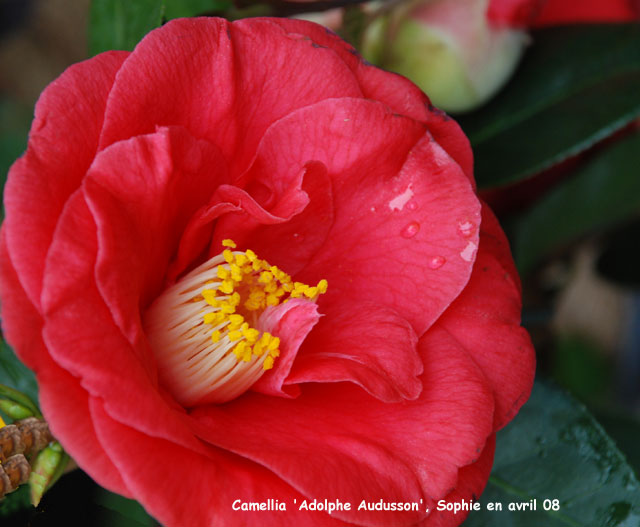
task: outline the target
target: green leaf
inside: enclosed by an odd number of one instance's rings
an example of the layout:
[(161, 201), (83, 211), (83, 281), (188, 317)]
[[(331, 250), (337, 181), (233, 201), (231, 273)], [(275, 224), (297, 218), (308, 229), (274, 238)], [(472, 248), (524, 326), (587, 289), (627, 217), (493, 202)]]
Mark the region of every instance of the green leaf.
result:
[[(495, 463), (488, 485), (481, 499), (481, 509), (470, 514), (464, 527), (541, 527), (637, 527), (640, 523), (640, 484), (624, 457), (601, 427), (584, 407), (557, 389), (538, 382), (535, 386), (531, 397), (511, 424), (498, 434)], [(509, 503), (529, 503), (536, 499), (537, 510), (508, 511)], [(554, 503), (544, 501), (558, 499), (559, 509), (545, 511), (543, 507)], [(502, 503), (502, 511), (486, 510), (489, 502)]]
[(151, 527), (157, 525), (156, 521), (152, 517), (148, 515), (144, 509), (138, 502), (131, 500), (110, 492), (104, 489), (100, 490), (93, 500), (94, 503), (104, 509), (110, 511), (110, 515), (104, 515), (101, 524), (104, 527), (119, 527), (123, 526), (138, 527)]
[(15, 515), (23, 511), (28, 510), (33, 508), (30, 502), (29, 485), (22, 485), (15, 491), (6, 495), (0, 504), (0, 518), (4, 518)]
[(90, 12), (89, 31), (89, 51), (91, 56), (101, 52), (112, 49), (125, 50), (132, 50), (139, 41), (151, 30), (161, 25), (164, 16), (165, 4), (164, 0), (92, 0)]
[(216, 12), (220, 12), (230, 8), (234, 3), (230, 0), (165, 0), (165, 16), (166, 20), (183, 17), (189, 17)]
[(473, 145), (476, 163), (476, 176), (479, 187), (489, 187), (519, 181), (582, 151), (627, 124), (640, 114), (640, 24), (617, 24), (596, 26), (579, 25), (550, 28), (533, 33), (533, 43), (511, 82), (487, 105), (480, 110), (458, 119)]
[(637, 172), (640, 159), (640, 134), (634, 134), (609, 146), (591, 159), (575, 176), (559, 185), (550, 193), (534, 205), (518, 222), (515, 227), (514, 255), (519, 269), (523, 273), (527, 272), (546, 254), (598, 229), (604, 229), (638, 214), (640, 210), (640, 179)]
[(0, 338), (0, 383), (25, 394), (33, 401), (38, 401), (38, 388), (35, 376), (15, 355), (14, 353), (4, 340)]
[(33, 114), (32, 108), (26, 106), (8, 99), (2, 98), (0, 101), (0, 193), (1, 193), (10, 167), (17, 158), (23, 153), (26, 148), (29, 129)]

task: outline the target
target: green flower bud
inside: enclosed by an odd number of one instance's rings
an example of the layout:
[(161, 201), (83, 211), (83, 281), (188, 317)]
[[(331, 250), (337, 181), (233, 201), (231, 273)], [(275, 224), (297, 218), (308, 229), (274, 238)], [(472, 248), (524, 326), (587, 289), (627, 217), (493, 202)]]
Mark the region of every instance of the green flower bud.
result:
[(492, 27), (486, 17), (487, 0), (422, 0), (402, 5), (396, 10), (373, 21), (365, 33), (363, 41), (363, 55), (367, 60), (411, 79), (430, 97), (434, 105), (446, 111), (455, 112), (469, 111), (484, 103), (501, 88), (511, 75), (517, 64), (528, 41), (527, 34), (516, 29)]

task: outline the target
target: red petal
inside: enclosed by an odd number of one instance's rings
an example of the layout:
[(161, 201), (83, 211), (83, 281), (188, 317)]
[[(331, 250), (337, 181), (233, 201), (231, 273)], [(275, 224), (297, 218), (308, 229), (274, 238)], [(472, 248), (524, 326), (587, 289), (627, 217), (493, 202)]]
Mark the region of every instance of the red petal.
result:
[(320, 322), (304, 343), (303, 350), (296, 360), (293, 371), (287, 379), (287, 384), (307, 382), (327, 382), (350, 381), (360, 386), (376, 398), (386, 402), (398, 402), (404, 399), (415, 400), (422, 392), (422, 384), (418, 377), (423, 371), (423, 365), (416, 351), (417, 336), (406, 320), (395, 312), (375, 304), (361, 304), (356, 310), (340, 305), (333, 305)]
[(449, 332), (468, 352), (475, 362), (479, 365), (492, 386), (496, 402), (495, 427), (500, 428), (514, 417), (522, 404), (528, 399), (532, 386), (535, 369), (535, 354), (528, 333), (520, 326), (521, 298), (517, 274), (510, 254), (508, 242), (497, 221), (489, 209), (485, 205), (481, 228), (480, 247), (471, 278), (463, 292), (437, 322), (436, 326)]
[[(300, 502), (304, 498), (274, 474), (258, 465), (234, 455), (212, 448), (204, 456), (161, 439), (148, 436), (115, 421), (103, 410), (99, 399), (91, 398), (91, 410), (100, 442), (107, 448), (128, 487), (145, 508), (164, 525), (222, 526), (245, 525), (258, 525), (268, 527), (296, 527), (306, 524), (322, 527), (336, 527), (343, 524), (323, 512), (299, 511), (293, 500)], [(233, 503), (239, 499), (248, 502), (266, 502), (271, 498), (287, 504), (287, 511), (259, 511), (249, 512), (233, 510)]]
[(18, 278), (6, 246), (6, 229), (4, 225), (0, 230), (0, 281), (1, 315), (3, 336), (12, 347), (23, 362), (33, 370), (37, 371), (42, 358), (46, 353), (40, 332), (43, 324), (42, 318), (27, 296)]
[[(95, 277), (98, 288), (116, 323), (135, 348), (145, 347), (139, 314), (162, 290), (168, 265), (175, 253), (184, 228), (193, 214), (207, 202), (209, 196), (226, 176), (224, 164), (217, 149), (205, 141), (195, 139), (182, 128), (164, 128), (156, 133), (117, 143), (99, 153), (85, 179), (84, 188), (87, 201), (98, 229), (98, 258)], [(145, 362), (149, 371), (155, 371), (148, 357), (142, 355), (141, 360)]]
[(52, 433), (70, 455), (97, 483), (110, 490), (128, 497), (132, 497), (120, 474), (107, 453), (110, 449), (108, 444), (103, 448), (99, 441), (94, 430), (88, 402), (89, 394), (80, 385), (79, 381), (61, 368), (47, 356), (45, 362), (41, 364), (41, 373), (38, 377), (39, 393), (43, 413), (51, 429)]
[[(462, 499), (468, 502), (471, 500), (476, 501), (484, 490), (492, 468), (495, 448), (495, 433), (487, 441), (487, 443), (477, 461), (460, 469), (458, 477), (458, 483), (455, 489), (450, 492), (444, 499), (446, 503), (462, 503)], [(455, 514), (451, 511), (438, 511), (437, 508), (420, 524), (423, 527), (456, 527), (460, 525), (468, 515), (468, 511), (462, 511)]]
[[(260, 146), (255, 162), (273, 178), (291, 180), (309, 160), (317, 160), (325, 165), (332, 183), (334, 220), (325, 242), (305, 269), (296, 278), (306, 283), (316, 283), (325, 277), (329, 282), (329, 291), (319, 304), (332, 298), (351, 304), (359, 302), (377, 302), (396, 310), (410, 321), (418, 335), (422, 334), (458, 294), (468, 280), (477, 243), (480, 206), (467, 179), (458, 166), (429, 136), (424, 136), (424, 126), (415, 121), (392, 113), (382, 104), (360, 99), (341, 99), (321, 102), (294, 112), (270, 128)], [(281, 231), (271, 232), (265, 227), (260, 233), (263, 243), (271, 245), (276, 264), (289, 271), (288, 262), (277, 255), (281, 248), (296, 243), (294, 238), (280, 239)], [(307, 216), (303, 219), (312, 227), (318, 225), (324, 230), (328, 219), (323, 208), (316, 217)], [(223, 221), (218, 226), (218, 237), (231, 237), (232, 231)], [(446, 261), (436, 270), (423, 272), (431, 261)], [(413, 296), (416, 289), (423, 293), (411, 303), (405, 302), (405, 296)], [(234, 222), (247, 224), (247, 220), (239, 217)], [(460, 225), (472, 226), (461, 233)]]
[(532, 21), (545, 3), (552, 3), (552, 1), (542, 0), (490, 0), (487, 11), (487, 17), (495, 26), (518, 27), (529, 27)]
[(96, 226), (80, 189), (68, 202), (59, 220), (54, 239), (47, 257), (42, 299), (45, 321), (43, 333), (46, 346), (53, 359), (73, 376), (79, 378), (82, 387), (92, 396), (104, 398), (106, 409), (114, 418), (146, 432), (198, 451), (203, 448), (186, 427), (184, 410), (166, 402), (160, 394), (156, 379), (142, 359), (150, 354), (149, 349), (134, 348), (119, 330), (95, 283), (95, 264), (98, 255)]
[(299, 396), (299, 388), (295, 386), (282, 386), (287, 378), (298, 353), (298, 349), (320, 317), (315, 304), (302, 299), (292, 299), (287, 302), (278, 306), (266, 309), (260, 317), (257, 326), (260, 330), (265, 331), (280, 338), (280, 355), (275, 362), (274, 368), (266, 373), (252, 386), (252, 390), (268, 395), (273, 395), (289, 397)]
[(542, 3), (541, 9), (531, 24), (535, 27), (581, 22), (590, 22), (594, 23), (636, 21), (640, 18), (640, 6), (631, 0), (582, 0), (578, 2), (571, 0), (550, 0)]
[[(106, 100), (117, 70), (129, 53), (123, 52), (108, 52), (70, 67), (43, 92), (36, 106), (26, 154), (15, 163), (10, 171), (4, 193), (6, 216), (4, 227), (8, 249), (20, 280), (31, 302), (39, 308), (45, 258), (51, 241), (57, 220), (67, 199), (79, 185), (94, 156), (102, 123)], [(38, 214), (33, 213), (34, 207), (38, 209)]]
[(316, 43), (332, 49), (348, 66), (356, 77), (365, 98), (381, 102), (388, 106), (392, 111), (427, 124), (429, 131), (435, 139), (460, 166), (469, 179), (473, 182), (473, 158), (469, 142), (457, 123), (440, 110), (433, 107), (423, 92), (409, 80), (399, 75), (384, 71), (362, 60), (357, 51), (334, 33), (321, 26), (306, 21), (287, 19), (277, 19), (274, 21), (289, 31), (294, 31), (307, 35)]
[[(280, 219), (277, 223), (270, 220), (265, 220), (247, 210), (241, 210), (224, 216), (217, 224), (210, 250), (210, 255), (220, 251), (220, 242), (226, 238), (231, 238), (243, 247), (252, 249), (262, 258), (293, 275), (305, 266), (324, 243), (332, 224), (333, 214), (332, 184), (325, 166), (317, 161), (308, 162), (294, 172), (264, 163), (260, 155), (254, 166), (260, 166), (259, 172), (270, 175), (263, 182), (256, 178), (253, 184), (262, 185), (269, 197), (262, 204), (270, 209), (270, 214), (276, 214)], [(271, 187), (272, 181), (291, 181), (290, 187), (286, 189), (278, 189)], [(263, 194), (254, 190), (253, 195)], [(287, 144), (280, 147), (286, 150)]]
[[(417, 401), (390, 404), (381, 402), (349, 383), (328, 385), (310, 384), (305, 386), (300, 397), (293, 400), (248, 393), (227, 405), (196, 408), (191, 414), (200, 424), (198, 433), (204, 440), (264, 465), (306, 496), (333, 499), (358, 503), (362, 500), (413, 501), (431, 504), (455, 486), (459, 468), (474, 461), (492, 431), (493, 399), (478, 368), (446, 333), (432, 330), (420, 343), (420, 353), (426, 369), (421, 379), (424, 389)], [(371, 525), (412, 525), (424, 516), (423, 512), (368, 512), (352, 510), (333, 514), (341, 519)]]
[(270, 125), (293, 110), (327, 98), (346, 96), (361, 96), (361, 92), (351, 72), (332, 50), (313, 46), (313, 42), (302, 35), (287, 33), (278, 25), (266, 19), (246, 19), (231, 24), (221, 19), (203, 18), (175, 20), (152, 32), (140, 43), (120, 71), (109, 100), (104, 130), (100, 144), (104, 147), (119, 140), (154, 131), (157, 125), (183, 125), (197, 137), (206, 138), (221, 148), (230, 168), (230, 173), (239, 175), (251, 161), (259, 140)]

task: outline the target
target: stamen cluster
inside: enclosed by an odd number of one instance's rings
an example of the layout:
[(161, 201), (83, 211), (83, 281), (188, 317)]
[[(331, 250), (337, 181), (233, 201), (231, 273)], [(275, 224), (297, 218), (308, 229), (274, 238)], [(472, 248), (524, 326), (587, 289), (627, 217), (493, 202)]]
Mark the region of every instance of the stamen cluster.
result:
[(280, 354), (280, 338), (265, 330), (263, 314), (265, 310), (297, 298), (312, 302), (327, 290), (327, 280), (322, 280), (315, 286), (294, 282), (288, 274), (258, 257), (252, 250), (234, 251), (236, 244), (231, 240), (223, 240), (223, 251), (192, 271), (162, 293), (145, 312), (144, 322), (146, 335), (155, 356), (160, 380), (181, 404), (188, 406), (205, 403), (219, 403), (229, 401), (243, 393), (268, 370), (273, 368), (275, 360)]
[[(227, 239), (221, 242), (226, 249), (221, 253), (226, 263), (218, 265), (216, 269), (217, 281), (212, 281), (208, 284), (217, 287), (204, 289), (201, 294), (202, 299), (214, 309), (203, 314), (203, 322), (212, 326), (211, 340), (215, 343), (220, 342), (224, 329), (230, 342), (237, 342), (232, 350), (237, 359), (248, 363), (254, 357), (266, 355), (261, 365), (266, 370), (273, 368), (275, 358), (279, 356), (280, 339), (265, 331), (261, 336), (259, 331), (250, 325), (242, 314), (237, 313), (238, 308), (243, 309), (248, 316), (253, 315), (253, 326), (256, 319), (255, 314), (269, 306), (276, 306), (293, 298), (305, 297), (312, 301), (327, 290), (327, 280), (322, 280), (314, 287), (298, 282), (294, 282), (287, 273), (259, 258), (252, 250), (242, 251), (230, 251), (238, 246), (232, 241)], [(201, 300), (197, 296), (194, 300)]]

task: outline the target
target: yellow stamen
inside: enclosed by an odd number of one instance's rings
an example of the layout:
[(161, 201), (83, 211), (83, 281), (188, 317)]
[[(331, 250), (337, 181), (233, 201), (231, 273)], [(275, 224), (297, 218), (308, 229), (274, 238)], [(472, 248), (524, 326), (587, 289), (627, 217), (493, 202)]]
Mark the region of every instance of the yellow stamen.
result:
[(296, 298), (312, 302), (327, 291), (327, 280), (321, 280), (314, 286), (294, 281), (287, 273), (261, 259), (252, 250), (240, 251), (233, 240), (226, 239), (222, 241), (223, 251), (190, 273), (160, 296), (145, 314), (145, 328), (158, 362), (158, 372), (161, 380), (181, 404), (189, 406), (203, 402), (223, 402), (233, 399), (248, 389), (265, 371), (273, 368), (280, 353), (280, 338), (260, 329), (262, 311)]

